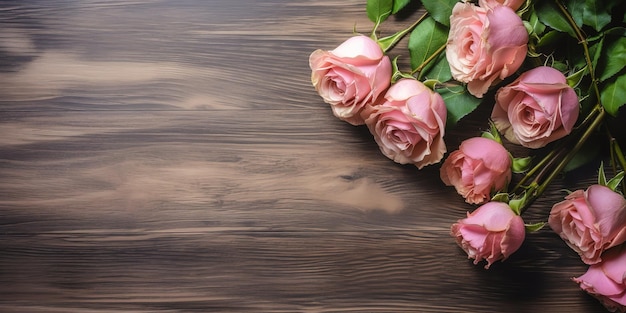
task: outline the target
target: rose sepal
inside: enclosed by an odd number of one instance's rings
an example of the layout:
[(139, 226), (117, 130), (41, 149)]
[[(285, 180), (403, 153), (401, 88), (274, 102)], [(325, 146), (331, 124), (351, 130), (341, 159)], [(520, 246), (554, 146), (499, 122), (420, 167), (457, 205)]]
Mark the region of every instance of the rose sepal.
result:
[(547, 223), (545, 222), (539, 222), (535, 223), (525, 224), (526, 233), (527, 232), (536, 232), (542, 229)]

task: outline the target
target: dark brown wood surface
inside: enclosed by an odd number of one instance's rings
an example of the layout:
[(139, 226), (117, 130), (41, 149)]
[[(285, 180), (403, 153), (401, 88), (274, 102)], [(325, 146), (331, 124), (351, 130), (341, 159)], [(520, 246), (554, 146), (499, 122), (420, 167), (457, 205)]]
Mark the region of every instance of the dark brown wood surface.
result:
[[(331, 49), (350, 36), (354, 26), (363, 33), (372, 29), (364, 11), (365, 1), (147, 0), (26, 0), (0, 2), (0, 312), (576, 312), (603, 312), (602, 306), (569, 279), (587, 270), (577, 256), (549, 229), (530, 235), (519, 252), (488, 270), (472, 264), (449, 235), (449, 226), (472, 208), (438, 179), (438, 165), (419, 171), (413, 166), (400, 166), (382, 156), (365, 127), (354, 127), (336, 119), (311, 86), (308, 56), (315, 48)], [(551, 205), (565, 195), (559, 188), (584, 188), (585, 180), (559, 180), (524, 216), (529, 223), (544, 220)], [(450, 150), (487, 126), (478, 111), (446, 138)], [(387, 34), (413, 21), (410, 17), (385, 24)]]

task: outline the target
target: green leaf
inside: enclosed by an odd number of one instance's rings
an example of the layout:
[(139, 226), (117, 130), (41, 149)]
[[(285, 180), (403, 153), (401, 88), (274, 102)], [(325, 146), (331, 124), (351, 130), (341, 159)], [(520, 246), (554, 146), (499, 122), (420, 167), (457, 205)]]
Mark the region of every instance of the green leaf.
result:
[[(496, 123), (494, 123), (490, 121), (490, 126), (489, 131), (483, 131), (481, 135), (481, 137), (490, 139), (495, 141), (500, 144), (502, 144), (502, 142), (500, 134), (495, 124)], [(513, 159), (513, 156), (509, 153), (510, 158)]]
[(411, 1), (412, 0), (394, 0), (393, 3), (392, 15), (393, 14), (395, 14), (401, 10), (408, 5)]
[(583, 78), (587, 71), (587, 67), (586, 66), (576, 72), (569, 75), (566, 80), (568, 85), (573, 88), (576, 88)]
[(625, 172), (621, 171), (620, 172), (606, 183), (606, 186), (611, 189), (611, 190), (616, 191), (617, 188), (622, 181), (624, 177), (624, 173)]
[(511, 199), (508, 204), (509, 204), (510, 207), (516, 215), (520, 215), (521, 214), (521, 210), (523, 206), (526, 201), (526, 194), (523, 194), (525, 195), (521, 198), (515, 199)]
[(443, 98), (447, 108), (447, 125), (454, 125), (462, 118), (476, 109), (482, 100), (470, 94), (465, 87), (459, 86), (454, 87), (446, 88), (440, 88), (436, 90)]
[(597, 77), (601, 81), (607, 80), (624, 69), (626, 66), (626, 28), (616, 28), (606, 33), (605, 47), (602, 48), (596, 70)]
[(432, 90), (435, 90), (437, 87), (441, 82), (437, 80), (431, 79), (427, 79), (423, 81), (423, 84)]
[(434, 19), (436, 21), (446, 26), (450, 26), (450, 17), (452, 13), (452, 9), (459, 0), (422, 0), (422, 3), (428, 12)]
[(535, 10), (540, 21), (544, 24), (556, 30), (561, 32), (565, 32), (569, 34), (573, 37), (577, 37), (573, 29), (554, 1), (545, 0), (547, 1), (538, 1), (535, 5)]
[(413, 79), (415, 78), (411, 75), (400, 71), (397, 63), (399, 56), (396, 56), (392, 61), (392, 69), (393, 73), (392, 74), (392, 78), (391, 82), (394, 83), (398, 80), (402, 78), (409, 78)]
[[(626, 159), (618, 141), (619, 140), (610, 140), (610, 147), (612, 162), (618, 164), (621, 169), (624, 170), (626, 169)], [(619, 129), (621, 123), (619, 122), (612, 127), (609, 124), (609, 133), (615, 128)], [(626, 186), (622, 186), (625, 188), (623, 188), (626, 192)]]
[(517, 173), (522, 173), (527, 171), (530, 167), (532, 159), (532, 157), (528, 156), (529, 157), (519, 158), (513, 158), (512, 167), (512, 172)]
[[(567, 51), (563, 60), (566, 64), (565, 71), (580, 69), (586, 66), (587, 64), (583, 47), (582, 45), (571, 45), (562, 47), (567, 47)], [(590, 47), (590, 53), (593, 55), (592, 47)]]
[(546, 224), (545, 222), (540, 222), (536, 223), (530, 224), (525, 224), (525, 228), (527, 232), (534, 232), (538, 231), (543, 228)]
[[(408, 44), (408, 48), (410, 52), (412, 69), (416, 69), (420, 66), (433, 55), (433, 53), (446, 44), (448, 35), (448, 29), (437, 23), (435, 21), (432, 17), (428, 17), (421, 22), (411, 33)], [(427, 71), (433, 66), (432, 62), (423, 67), (420, 74)]]
[(558, 43), (562, 40), (562, 32), (555, 30), (550, 30), (538, 39), (537, 47), (540, 48), (552, 46)]
[(367, 0), (366, 9), (368, 18), (377, 25), (381, 23), (387, 19), (391, 13), (393, 8), (393, 0)]
[(598, 149), (593, 149), (595, 150), (589, 150), (581, 153), (580, 151), (570, 160), (563, 170), (565, 172), (569, 172), (579, 168), (595, 159), (598, 155)]
[(600, 90), (602, 104), (606, 111), (611, 115), (616, 116), (618, 111), (621, 106), (625, 104), (626, 100), (626, 75), (619, 75), (614, 79), (612, 79), (606, 82), (606, 85)]
[(492, 133), (488, 132), (482, 132), (481, 137), (484, 138), (489, 139), (494, 141), (498, 141), (497, 140)]
[(564, 3), (568, 11), (579, 28), (582, 27), (583, 23), (583, 19), (585, 6), (585, 2), (580, 0), (565, 0)]
[(598, 178), (597, 182), (598, 184), (603, 186), (607, 186), (606, 176), (605, 174), (603, 162), (602, 161), (598, 170)]
[(584, 6), (583, 17), (583, 24), (590, 26), (599, 32), (602, 28), (611, 22), (611, 9), (614, 4), (609, 1), (585, 0)]
[(491, 199), (491, 201), (497, 202), (501, 202), (508, 203), (510, 199), (508, 194), (506, 193), (496, 193)]
[[(576, 90), (579, 97), (580, 105), (581, 111), (580, 109), (581, 116), (585, 116), (594, 109), (593, 109), (600, 101), (597, 96), (592, 85), (588, 83), (588, 89)], [(595, 141), (594, 144), (598, 144)]]
[(602, 54), (605, 40), (605, 36), (602, 36), (600, 40), (596, 43), (590, 46), (589, 48), (589, 52), (592, 57), (592, 64), (594, 72), (595, 77), (597, 77), (598, 72), (599, 74), (598, 67), (598, 63)]
[(382, 50), (385, 52), (389, 51), (391, 49), (407, 34), (408, 30), (405, 29), (398, 32), (392, 35), (385, 37), (377, 39), (377, 41)]
[(598, 135), (593, 134), (590, 139), (586, 141), (579, 151), (578, 151), (568, 163), (563, 170), (565, 172), (569, 172), (589, 163), (594, 160), (598, 157), (601, 150), (598, 146), (598, 142), (602, 142), (602, 138), (597, 138)]
[(434, 79), (440, 82), (446, 82), (452, 79), (452, 75), (451, 73), (449, 64), (447, 60), (445, 52), (439, 55), (432, 63), (432, 68), (428, 69), (427, 67), (427, 71), (422, 71), (422, 76), (428, 79)]
[(534, 34), (539, 35), (541, 35), (545, 30), (546, 26), (540, 22), (535, 11), (532, 11), (531, 15), (529, 19), (529, 23)]

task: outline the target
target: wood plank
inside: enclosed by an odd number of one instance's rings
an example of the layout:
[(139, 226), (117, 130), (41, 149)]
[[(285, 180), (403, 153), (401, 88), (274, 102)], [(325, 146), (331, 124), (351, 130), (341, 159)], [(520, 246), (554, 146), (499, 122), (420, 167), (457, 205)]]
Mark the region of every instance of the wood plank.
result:
[[(471, 264), (449, 235), (450, 224), (473, 208), (440, 182), (436, 165), (419, 171), (414, 166), (401, 166), (383, 157), (365, 127), (353, 127), (334, 118), (310, 84), (308, 56), (314, 49), (331, 49), (351, 35), (353, 26), (365, 33), (370, 29), (362, 0), (330, 1), (181, 0), (41, 1), (0, 1), (0, 260), (0, 312), (366, 312), (599, 312), (603, 308), (569, 280), (587, 270), (577, 256), (548, 228), (529, 236), (523, 247), (506, 262), (494, 265), (489, 271)], [(569, 179), (559, 179), (524, 216), (528, 222), (544, 220), (551, 205), (563, 197), (562, 189), (580, 189), (592, 181), (592, 171)], [(449, 149), (485, 128), (489, 108), (485, 106), (448, 132), (446, 139)], [(382, 30), (387, 35), (413, 22), (411, 17), (402, 17)]]
[(0, 58), (7, 61), (0, 62), (0, 110), (179, 110), (257, 108), (277, 106), (282, 109), (320, 106), (319, 97), (312, 101), (314, 92), (310, 84), (309, 53), (318, 48), (331, 49), (349, 36), (356, 22), (366, 31), (370, 24), (364, 13), (361, 1), (322, 2), (296, 1), (259, 4), (252, 0), (214, 0), (208, 5), (202, 1), (188, 1), (175, 5), (154, 1), (89, 1), (77, 3), (50, 2), (50, 5), (30, 4), (0, 6), (2, 10), (0, 42)]
[(104, 228), (219, 227), (252, 227), (258, 229), (296, 229), (411, 228), (415, 221), (424, 218), (443, 218), (446, 211), (419, 210), (422, 205), (443, 197), (454, 201), (439, 204), (454, 212), (461, 200), (450, 196), (453, 191), (439, 183), (435, 169), (418, 172), (414, 166), (399, 166), (382, 156), (365, 127), (357, 128), (331, 118), (329, 110), (282, 111), (278, 110), (257, 110), (252, 114), (233, 114), (227, 111), (175, 112), (74, 112), (8, 112), (1, 117), (0, 166), (1, 213), (5, 231), (18, 232)]
[[(95, 114), (88, 111), (64, 112), (6, 112), (0, 119), (0, 180), (0, 214), (5, 232), (33, 232), (90, 229), (134, 229), (214, 227), (250, 227), (256, 229), (350, 230), (357, 229), (411, 229), (418, 223), (446, 226), (471, 208), (449, 187), (445, 187), (438, 177), (438, 170), (435, 166), (419, 171), (414, 167), (395, 164), (382, 155), (365, 127), (354, 127), (332, 118), (327, 108), (316, 110), (257, 110), (252, 114), (234, 114), (230, 111), (170, 111), (132, 112), (108, 111)], [(544, 219), (551, 202), (528, 214), (529, 219)], [(556, 198), (564, 195), (557, 184), (552, 190)]]
[(50, 308), (66, 312), (206, 312), (210, 311), (231, 312), (403, 312), (482, 311), (487, 307), (493, 312), (526, 312), (567, 310), (573, 312), (601, 312), (596, 302), (578, 290), (575, 284), (567, 280), (584, 269), (570, 250), (565, 256), (551, 250), (548, 257), (529, 261), (537, 253), (552, 249), (544, 236), (530, 240), (520, 253), (486, 271), (465, 259), (461, 250), (441, 247), (455, 245), (442, 229), (423, 228), (408, 232), (357, 231), (353, 232), (299, 232), (183, 231), (62, 233), (16, 236), (0, 242), (0, 304), (5, 312), (54, 312)]
[[(170, 111), (132, 112), (8, 112), (2, 116), (3, 133), (0, 156), (2, 229), (0, 272), (0, 301), (8, 312), (57, 310), (71, 312), (118, 310), (144, 312), (173, 309), (191, 311), (405, 311), (436, 312), (444, 309), (477, 310), (484, 307), (499, 307), (506, 311), (531, 298), (519, 312), (566, 307), (580, 312), (598, 309), (597, 304), (579, 291), (568, 279), (585, 271), (584, 266), (556, 236), (545, 230), (529, 238), (525, 246), (507, 262), (494, 266), (489, 272), (470, 264), (448, 234), (450, 223), (468, 209), (451, 189), (436, 184), (436, 167), (421, 171), (409, 166), (398, 166), (382, 156), (364, 130), (329, 118), (327, 109), (295, 111), (259, 110), (253, 115), (233, 115), (231, 111), (180, 112)], [(528, 293), (525, 288), (538, 288), (542, 292)], [(537, 210), (533, 216), (545, 216), (545, 211)], [(278, 123), (265, 123), (271, 115)]]

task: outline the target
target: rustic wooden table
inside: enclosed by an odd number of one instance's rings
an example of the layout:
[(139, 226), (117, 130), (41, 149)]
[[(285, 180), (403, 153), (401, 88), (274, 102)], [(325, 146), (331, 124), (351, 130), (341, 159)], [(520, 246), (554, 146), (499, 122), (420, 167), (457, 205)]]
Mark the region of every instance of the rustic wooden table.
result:
[[(587, 270), (577, 256), (548, 228), (529, 236), (523, 247), (507, 261), (486, 270), (471, 263), (449, 235), (449, 226), (471, 208), (438, 178), (438, 165), (422, 169), (394, 164), (380, 153), (367, 129), (338, 121), (311, 86), (308, 56), (315, 48), (330, 49), (349, 37), (354, 26), (365, 33), (372, 28), (364, 12), (364, 0), (319, 1), (193, 0), (125, 0), (105, 1), (26, 0), (0, 2), (0, 312), (484, 312), (602, 312), (604, 308), (569, 279)], [(530, 222), (544, 219), (551, 204), (563, 198), (562, 188), (584, 187), (586, 180), (560, 180), (525, 216)], [(484, 120), (470, 115), (464, 130), (449, 130), (449, 150), (486, 127)], [(394, 25), (411, 22), (399, 19)]]

